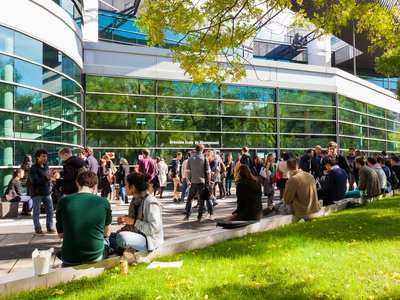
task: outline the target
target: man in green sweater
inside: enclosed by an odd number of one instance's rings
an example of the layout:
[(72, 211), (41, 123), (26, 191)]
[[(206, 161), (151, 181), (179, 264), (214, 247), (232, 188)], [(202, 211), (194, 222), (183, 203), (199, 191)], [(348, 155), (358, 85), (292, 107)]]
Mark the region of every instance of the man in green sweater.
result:
[(80, 174), (76, 181), (79, 191), (78, 193), (69, 195), (61, 199), (57, 207), (56, 216), (56, 226), (59, 237), (63, 239), (63, 243), (61, 253), (61, 257), (64, 266), (70, 266), (101, 261), (103, 259), (105, 240), (111, 233), (112, 213), (110, 205), (106, 198), (100, 197), (94, 194), (97, 189), (98, 179), (95, 173), (88, 171)]

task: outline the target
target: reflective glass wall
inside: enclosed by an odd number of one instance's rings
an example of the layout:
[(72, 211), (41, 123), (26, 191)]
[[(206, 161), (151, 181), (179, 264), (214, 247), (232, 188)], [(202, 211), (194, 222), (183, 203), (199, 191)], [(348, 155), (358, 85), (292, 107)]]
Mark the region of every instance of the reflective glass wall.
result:
[(302, 153), (306, 148), (312, 148), (318, 144), (325, 148), (329, 141), (336, 140), (339, 134), (339, 142), (343, 150), (352, 146), (368, 152), (388, 151), (393, 152), (400, 150), (397, 141), (400, 128), (400, 115), (386, 110), (341, 96), (336, 104), (336, 94), (328, 93), (233, 85), (223, 85), (219, 87), (211, 84), (195, 85), (186, 82), (168, 81), (115, 77), (87, 76), (86, 119), (87, 144), (94, 147), (98, 157), (105, 152), (115, 152), (116, 157), (125, 157), (133, 164), (137, 163), (140, 150), (145, 147), (152, 149), (152, 156), (161, 155), (169, 161), (176, 152), (194, 148), (195, 142), (202, 141), (207, 148), (213, 148), (225, 153), (239, 154), (242, 146), (246, 145), (255, 152), (260, 153), (287, 151)]
[(82, 24), (83, 16), (82, 18), (83, 4), (83, 0), (53, 0), (53, 2), (54, 2), (63, 8), (75, 21), (79, 28), (81, 28)]
[(82, 146), (82, 107), (81, 102), (83, 90), (81, 84), (81, 70), (73, 60), (60, 51), (44, 43), (13, 30), (0, 26), (0, 163), (0, 169), (9, 169), (22, 163), (25, 154), (33, 154), (34, 150), (43, 147), (49, 151), (49, 164), (58, 164), (57, 151), (60, 147), (65, 146), (76, 148)]

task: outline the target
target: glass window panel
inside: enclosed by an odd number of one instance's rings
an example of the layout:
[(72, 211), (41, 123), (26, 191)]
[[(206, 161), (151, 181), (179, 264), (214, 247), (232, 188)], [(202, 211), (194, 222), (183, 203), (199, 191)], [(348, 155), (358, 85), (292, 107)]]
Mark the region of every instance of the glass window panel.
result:
[(152, 97), (144, 97), (126, 96), (114, 95), (92, 94), (86, 94), (86, 109), (89, 110), (114, 111), (140, 112), (155, 112), (155, 99)]
[(317, 92), (313, 92), (296, 90), (291, 90), (279, 89), (279, 99), (280, 103), (288, 103), (303, 104), (318, 105), (322, 105), (335, 106), (335, 95), (333, 94)]
[(247, 132), (251, 133), (258, 132), (267, 133), (265, 132), (272, 133), (276, 133), (276, 120), (272, 119), (251, 118), (247, 119), (241, 118), (222, 118), (222, 132)]
[[(388, 142), (387, 145), (387, 150), (390, 152), (399, 152), (400, 150), (400, 142)], [(397, 141), (399, 140), (398, 138)]]
[(134, 94), (155, 95), (155, 81), (153, 80), (136, 79), (132, 78), (114, 77), (91, 76), (87, 76), (87, 92), (106, 92), (119, 93)]
[(13, 74), (14, 66), (14, 59), (8, 56), (4, 55), (0, 55), (0, 78), (1, 80), (5, 80), (11, 82), (15, 81), (14, 80), (14, 72)]
[(222, 101), (222, 115), (241, 116), (267, 117), (271, 117), (275, 118), (276, 114), (276, 105), (271, 103), (252, 102), (242, 101)]
[(398, 113), (393, 112), (389, 111), (386, 111), (386, 118), (393, 121), (400, 122), (400, 114)]
[(38, 117), (28, 116), (30, 115), (15, 114), (15, 120), (14, 124), (15, 132), (15, 137), (24, 139), (33, 140), (43, 140), (43, 119)]
[(62, 83), (61, 81), (62, 89), (62, 95), (71, 100), (80, 104), (81, 102), (81, 91), (78, 85), (76, 84), (72, 81), (68, 79), (62, 78)]
[(239, 148), (245, 145), (251, 148), (276, 148), (276, 134), (222, 134), (222, 148)]
[[(12, 156), (10, 157), (8, 153), (6, 155), (5, 151), (7, 148), (11, 148), (14, 146), (13, 143), (14, 142), (8, 141), (0, 140), (0, 165), (3, 166), (7, 166), (11, 167), (13, 164), (13, 160), (14, 160)], [(3, 190), (1, 190), (0, 193), (3, 194)], [(2, 171), (0, 168), (0, 172)], [(1, 177), (2, 179), (4, 178), (2, 177)]]
[(196, 143), (200, 142), (204, 144), (206, 148), (220, 148), (220, 134), (210, 133), (205, 133), (195, 132), (191, 133), (185, 132), (160, 132), (157, 133), (158, 145), (160, 147), (173, 147), (181, 149), (193, 149)]
[(348, 149), (351, 147), (362, 150), (367, 150), (368, 148), (368, 142), (366, 139), (360, 138), (355, 138), (341, 137), (340, 140), (341, 148), (344, 149)]
[(18, 32), (15, 32), (15, 54), (22, 57), (36, 62), (42, 64), (43, 60), (43, 43), (39, 41)]
[(86, 113), (87, 121), (86, 119), (87, 128), (91, 128), (96, 129), (96, 128), (107, 129), (120, 129), (143, 130), (155, 130), (155, 115), (129, 114), (103, 113), (101, 114), (90, 112)]
[(13, 126), (13, 113), (5, 112), (0, 112), (0, 137), (10, 137), (10, 138), (14, 137)]
[(219, 101), (205, 100), (197, 100), (181, 98), (158, 98), (157, 101), (158, 112), (161, 113), (189, 114), (210, 115), (218, 115), (220, 110), (219, 109)]
[(14, 146), (14, 156), (15, 158), (14, 165), (20, 165), (23, 163), (25, 155), (31, 155), (34, 160), (34, 155), (35, 151), (43, 147), (41, 143), (21, 142), (15, 141)]
[(386, 131), (382, 130), (379, 130), (370, 128), (369, 131), (369, 137), (372, 138), (381, 139), (386, 140)]
[(280, 142), (281, 148), (285, 148), (290, 149), (299, 148), (303, 149), (314, 148), (316, 144), (317, 145), (327, 145), (329, 141), (333, 140), (336, 138), (332, 136), (320, 136), (304, 135), (298, 136), (300, 135), (287, 135), (281, 134), (280, 137)]
[(164, 115), (158, 116), (157, 125), (157, 130), (169, 130), (192, 131), (221, 131), (221, 119), (217, 117), (190, 116), (173, 116)]
[(369, 125), (375, 127), (382, 128), (382, 129), (386, 128), (386, 122), (385, 120), (372, 117), (369, 117)]
[(357, 113), (339, 109), (339, 120), (358, 124), (367, 125), (368, 125), (368, 120), (367, 122), (368, 117), (366, 115), (362, 115)]
[(283, 118), (294, 118), (294, 119), (298, 118), (305, 119), (318, 119), (335, 120), (335, 108), (323, 107), (304, 106), (294, 105), (280, 104), (280, 117)]
[(155, 145), (155, 133), (142, 131), (143, 132), (116, 132), (108, 130), (109, 131), (92, 131), (88, 130), (86, 134), (87, 134), (87, 143), (93, 147), (115, 147), (122, 148), (127, 147), (131, 148), (142, 147), (149, 147), (149, 145)]
[(384, 150), (386, 151), (386, 142), (373, 140), (369, 140), (369, 151), (372, 152), (380, 152)]
[(61, 52), (54, 48), (44, 43), (43, 48), (43, 65), (45, 65), (49, 67), (58, 71), (62, 72), (62, 56)]
[(400, 144), (400, 132), (395, 133), (393, 132), (388, 132), (387, 136), (388, 140), (394, 142), (399, 142)]
[(400, 123), (393, 122), (389, 121), (386, 121), (387, 125), (387, 129), (389, 130), (396, 131), (400, 131)]
[(252, 101), (256, 101), (275, 102), (275, 89), (258, 87), (245, 86), (223, 85), (221, 88), (222, 99), (234, 99)]
[(287, 120), (281, 119), (280, 124), (280, 133), (314, 133), (331, 134), (335, 134), (336, 130), (336, 124), (333, 122), (324, 121), (302, 120)]
[(42, 67), (20, 60), (16, 59), (15, 62), (15, 71), (14, 69), (15, 82), (40, 89), (42, 89)]
[(340, 123), (339, 128), (339, 130), (340, 134), (344, 135), (348, 135), (358, 137), (368, 137), (368, 128), (356, 125), (350, 124)]
[(205, 98), (214, 98), (219, 99), (219, 91), (218, 87), (214, 84), (209, 84), (197, 85), (190, 83), (186, 82), (168, 81), (157, 81), (157, 95), (170, 96), (186, 97)]
[(61, 127), (61, 131), (62, 141), (64, 143), (75, 144), (79, 144), (81, 139), (81, 130), (77, 127), (71, 124), (67, 123), (62, 123)]
[(13, 99), (14, 93), (14, 86), (8, 84), (0, 83), (0, 108), (11, 109), (15, 108), (14, 107), (14, 97)]
[(21, 111), (39, 114), (43, 113), (42, 112), (42, 93), (32, 90), (19, 87), (15, 87), (15, 109)]
[(367, 104), (344, 96), (339, 95), (339, 107), (348, 109), (353, 110), (359, 112), (366, 113), (367, 111)]
[(385, 118), (385, 109), (381, 108), (378, 107), (370, 104), (367, 105), (368, 110), (368, 114), (380, 117)]
[(0, 26), (0, 51), (2, 51), (10, 54), (14, 54), (14, 44), (15, 34), (13, 30)]
[(62, 118), (62, 104), (63, 100), (60, 98), (46, 94), (42, 94), (43, 100), (42, 98), (43, 104), (43, 115), (44, 115), (56, 118)]
[(43, 139), (47, 141), (62, 142), (61, 134), (62, 126), (62, 122), (48, 119), (44, 119), (43, 135)]

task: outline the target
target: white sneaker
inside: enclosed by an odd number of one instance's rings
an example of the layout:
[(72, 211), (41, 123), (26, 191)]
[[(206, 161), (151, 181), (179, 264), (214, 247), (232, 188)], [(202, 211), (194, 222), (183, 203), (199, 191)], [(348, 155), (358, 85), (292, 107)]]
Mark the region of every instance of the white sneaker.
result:
[(214, 216), (210, 214), (208, 217), (209, 220), (214, 221)]

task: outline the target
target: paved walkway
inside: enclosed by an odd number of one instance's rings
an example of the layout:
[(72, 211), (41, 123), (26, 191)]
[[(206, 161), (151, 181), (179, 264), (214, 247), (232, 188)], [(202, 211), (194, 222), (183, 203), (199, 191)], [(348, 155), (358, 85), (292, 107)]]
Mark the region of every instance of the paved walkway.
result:
[[(31, 254), (35, 249), (44, 250), (54, 247), (55, 251), (59, 250), (61, 246), (60, 240), (56, 234), (46, 234), (43, 236), (38, 236), (34, 235), (33, 224), (32, 217), (19, 216), (15, 219), (0, 219), (0, 277), (10, 273), (33, 268)], [(167, 239), (179, 236), (186, 235), (201, 231), (214, 229), (216, 226), (216, 221), (211, 221), (207, 220), (201, 223), (197, 222), (197, 209), (193, 209), (190, 221), (183, 221), (184, 204), (177, 204), (172, 202), (172, 193), (165, 192), (166, 197), (160, 200), (163, 205), (163, 214), (164, 238)], [(236, 196), (230, 196), (223, 200), (218, 200), (219, 204), (215, 208), (214, 216), (216, 220), (221, 219), (231, 214), (236, 207)], [(127, 214), (129, 204), (112, 204), (113, 218), (112, 231), (118, 230), (121, 226), (116, 224), (116, 217)], [(45, 215), (42, 213), (41, 218), (42, 228), (45, 228)], [(56, 257), (53, 265), (57, 265), (61, 263)], [(266, 199), (263, 199), (263, 206), (266, 207)]]

